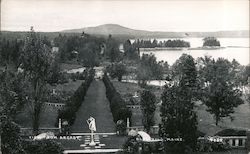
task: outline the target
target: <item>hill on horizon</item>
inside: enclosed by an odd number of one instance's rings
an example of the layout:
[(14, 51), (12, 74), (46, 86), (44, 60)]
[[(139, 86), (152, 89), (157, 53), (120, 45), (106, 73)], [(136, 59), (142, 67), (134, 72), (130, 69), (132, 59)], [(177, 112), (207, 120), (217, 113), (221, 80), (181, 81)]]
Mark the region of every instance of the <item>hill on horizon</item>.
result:
[(105, 25), (101, 25), (94, 27), (88, 27), (76, 29), (74, 29), (64, 30), (60, 32), (67, 33), (80, 33), (84, 32), (88, 34), (97, 35), (102, 35), (107, 36), (111, 34), (113, 36), (122, 36), (130, 38), (174, 38), (195, 37), (207, 37), (211, 36), (216, 37), (239, 37), (249, 37), (249, 31), (247, 30), (233, 31), (226, 31), (206, 32), (174, 32), (156, 31), (138, 30), (129, 28), (116, 24), (103, 24)]

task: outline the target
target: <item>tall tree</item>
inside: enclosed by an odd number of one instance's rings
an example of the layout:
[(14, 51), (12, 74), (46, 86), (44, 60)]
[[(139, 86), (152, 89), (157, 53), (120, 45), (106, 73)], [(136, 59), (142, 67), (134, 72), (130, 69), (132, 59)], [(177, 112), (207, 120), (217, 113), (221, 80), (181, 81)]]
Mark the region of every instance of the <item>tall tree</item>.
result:
[(106, 49), (105, 53), (107, 57), (112, 61), (110, 62), (114, 62), (117, 61), (120, 57), (119, 45), (117, 41), (113, 38), (112, 39), (112, 35), (109, 35), (109, 36), (106, 42)]
[(147, 80), (152, 80), (157, 79), (159, 80), (163, 78), (163, 66), (162, 62), (157, 62), (156, 58), (153, 54), (147, 55), (149, 54), (143, 54), (137, 67), (137, 79), (138, 79), (140, 84), (144, 86), (146, 85)]
[(204, 103), (205, 103), (208, 108), (207, 111), (214, 115), (215, 119), (216, 125), (225, 117), (230, 117), (233, 121), (233, 118), (231, 114), (234, 113), (234, 108), (243, 103), (243, 102), (242, 98), (241, 100), (242, 92), (238, 86), (236, 85), (234, 81), (236, 77), (235, 78), (235, 73), (232, 72), (233, 68), (233, 66), (228, 60), (221, 58), (220, 57), (217, 61), (213, 60), (210, 60), (209, 64), (205, 65), (202, 69), (204, 74), (204, 77), (207, 82), (206, 86), (204, 86), (204, 93), (202, 98)]
[(35, 33), (33, 29), (32, 28), (25, 40), (24, 47), (21, 56), (21, 65), (24, 71), (25, 78), (26, 78), (29, 84), (29, 88), (27, 91), (27, 100), (31, 109), (32, 119), (33, 130), (36, 135), (38, 132), (40, 120), (40, 116), (44, 102), (44, 98), (46, 93), (46, 83), (50, 68), (52, 55), (51, 57), (51, 54), (50, 49), (47, 45), (43, 43), (43, 41), (39, 35)]
[[(184, 141), (184, 145), (188, 146), (193, 149), (195, 148), (197, 139), (196, 133), (197, 131), (197, 116), (194, 110), (194, 102), (197, 98), (196, 99), (197, 87), (197, 71), (195, 67), (194, 59), (189, 55), (183, 54), (176, 62), (174, 66), (173, 74), (171, 80), (172, 82), (166, 85), (162, 94), (162, 105), (161, 109), (162, 123), (162, 128), (161, 132), (163, 132), (163, 136), (164, 138), (168, 137), (173, 138), (182, 138)], [(179, 149), (183, 149), (180, 146)]]
[(144, 127), (148, 133), (149, 131), (150, 133), (150, 127), (154, 125), (154, 114), (156, 107), (156, 97), (153, 93), (148, 90), (144, 90), (141, 95), (141, 100), (140, 102), (143, 115), (143, 123)]
[(13, 121), (6, 117), (1, 117), (1, 129), (2, 133), (1, 137), (2, 143), (2, 153), (5, 154), (25, 154), (25, 152), (22, 146), (22, 142), (19, 132), (20, 134), (20, 129), (18, 125), (13, 122)]
[(14, 73), (7, 69), (1, 74), (0, 72), (0, 75), (0, 107), (0, 146), (2, 146), (2, 150), (3, 154), (16, 154), (23, 153), (23, 151), (21, 145), (19, 133), (19, 127), (13, 122), (16, 116), (18, 111), (20, 111), (23, 106), (24, 102), (24, 96), (22, 91), (23, 83), (24, 82), (21, 82), (19, 74)]
[(126, 72), (126, 67), (123, 63), (119, 62), (121, 63), (115, 63), (108, 67), (108, 71), (110, 74), (111, 78), (118, 78), (118, 81), (121, 81), (123, 76), (124, 75), (125, 75), (127, 71)]
[(130, 43), (132, 42), (130, 40), (126, 40), (123, 45), (124, 47), (124, 54), (127, 58), (132, 59), (137, 59), (139, 56), (135, 45)]

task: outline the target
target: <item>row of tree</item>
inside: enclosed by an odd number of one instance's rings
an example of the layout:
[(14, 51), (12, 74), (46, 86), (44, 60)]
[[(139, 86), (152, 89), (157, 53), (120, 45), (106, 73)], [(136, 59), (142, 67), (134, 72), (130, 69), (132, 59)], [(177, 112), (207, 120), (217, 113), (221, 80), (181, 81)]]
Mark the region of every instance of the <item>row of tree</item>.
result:
[(114, 122), (116, 123), (120, 120), (122, 120), (125, 124), (127, 119), (127, 118), (131, 119), (131, 111), (126, 107), (126, 103), (122, 97), (121, 96), (119, 92), (117, 92), (117, 91), (110, 80), (106, 73), (105, 72), (103, 79), (104, 85), (105, 83), (106, 91), (106, 95), (110, 103), (110, 107), (113, 117)]
[(66, 121), (71, 125), (73, 125), (74, 121), (76, 117), (76, 113), (84, 100), (86, 94), (89, 86), (94, 78), (94, 75), (95, 73), (93, 69), (90, 69), (86, 75), (85, 80), (78, 88), (71, 97), (67, 100), (65, 105), (63, 109), (61, 110), (59, 110), (58, 119), (60, 118), (64, 121)]
[(166, 41), (160, 41), (158, 42), (155, 38), (153, 41), (149, 40), (140, 40), (138, 39), (133, 42), (133, 46), (135, 46), (137, 48), (147, 48), (164, 47), (190, 47), (190, 43), (186, 41), (178, 39), (170, 40), (170, 39)]

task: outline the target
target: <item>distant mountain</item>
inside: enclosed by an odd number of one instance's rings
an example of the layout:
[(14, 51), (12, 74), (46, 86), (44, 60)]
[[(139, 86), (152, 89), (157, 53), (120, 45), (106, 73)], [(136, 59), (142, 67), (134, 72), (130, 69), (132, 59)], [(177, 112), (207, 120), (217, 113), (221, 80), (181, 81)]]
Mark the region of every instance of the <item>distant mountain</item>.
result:
[(249, 31), (245, 30), (246, 31), (227, 31), (207, 32), (173, 32), (153, 31), (137, 30), (124, 27), (120, 25), (114, 24), (105, 24), (99, 26), (93, 27), (89, 27), (77, 29), (75, 29), (65, 30), (61, 32), (70, 33), (80, 33), (84, 32), (88, 34), (97, 35), (103, 35), (107, 36), (110, 34), (113, 36), (123, 36), (131, 38), (164, 38), (193, 37), (205, 37), (209, 36), (220, 37), (249, 37)]

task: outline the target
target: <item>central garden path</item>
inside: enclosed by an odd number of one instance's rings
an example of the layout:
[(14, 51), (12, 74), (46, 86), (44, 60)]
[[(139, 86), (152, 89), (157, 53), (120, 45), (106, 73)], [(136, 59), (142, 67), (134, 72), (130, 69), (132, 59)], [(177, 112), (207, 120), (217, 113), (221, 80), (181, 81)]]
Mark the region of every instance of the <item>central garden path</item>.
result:
[(71, 132), (75, 133), (80, 132), (88, 133), (91, 131), (88, 129), (88, 125), (85, 121), (91, 116), (95, 118), (96, 119), (96, 123), (97, 133), (111, 133), (115, 132), (115, 124), (113, 121), (112, 113), (111, 113), (109, 105), (109, 102), (106, 97), (106, 90), (103, 81), (99, 80), (93, 80), (93, 81), (90, 86), (85, 97), (85, 99), (78, 111), (76, 115), (76, 119), (72, 127), (71, 128)]

